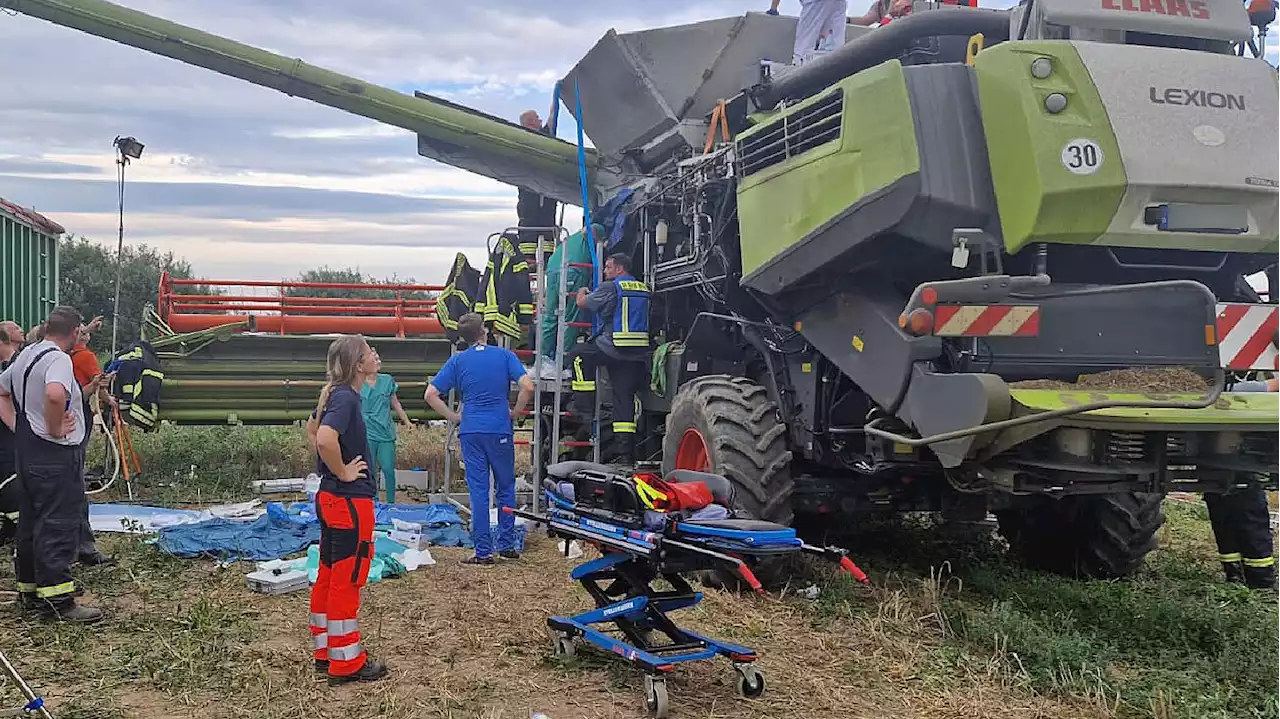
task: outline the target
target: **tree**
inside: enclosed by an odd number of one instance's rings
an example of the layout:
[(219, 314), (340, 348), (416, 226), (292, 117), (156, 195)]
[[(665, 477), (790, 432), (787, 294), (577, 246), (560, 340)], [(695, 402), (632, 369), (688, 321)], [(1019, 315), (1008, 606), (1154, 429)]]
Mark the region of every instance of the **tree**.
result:
[[(291, 288), (286, 291), (287, 296), (356, 299), (396, 299), (401, 296), (405, 299), (430, 299), (439, 293), (420, 291), (399, 291), (387, 289), (313, 288)], [(419, 283), (412, 278), (402, 279), (395, 276), (380, 281), (365, 275), (357, 268), (336, 269), (324, 266), (305, 271), (292, 281), (314, 283), (391, 285), (414, 285)]]
[[(110, 350), (117, 265), (114, 250), (81, 236), (68, 236), (59, 245), (60, 278), (59, 295), (61, 304), (75, 307), (88, 320), (100, 314), (104, 319), (102, 329), (91, 338), (90, 348), (99, 353)], [(193, 279), (191, 265), (170, 252), (163, 254), (145, 245), (125, 245), (121, 257), (123, 272), (121, 280), (119, 343), (121, 347), (139, 338), (145, 304), (155, 304), (161, 274), (166, 271), (175, 278)], [(191, 287), (188, 294), (214, 294), (208, 287)]]

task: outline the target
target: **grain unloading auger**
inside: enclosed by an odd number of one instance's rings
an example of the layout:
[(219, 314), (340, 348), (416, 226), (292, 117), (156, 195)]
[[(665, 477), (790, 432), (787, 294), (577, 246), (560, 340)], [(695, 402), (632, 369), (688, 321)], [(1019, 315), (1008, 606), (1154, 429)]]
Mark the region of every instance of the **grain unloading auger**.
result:
[[(1031, 563), (1066, 572), (1113, 577), (1133, 572), (1156, 541), (1162, 495), (1173, 488), (1214, 492), (1253, 482), (1276, 486), (1278, 397), (1223, 391), (1229, 375), (1276, 368), (1277, 99), (1275, 74), (1266, 64), (1237, 54), (1252, 38), (1250, 17), (1236, 0), (1030, 0), (1009, 12), (917, 4), (911, 15), (874, 30), (852, 27), (848, 44), (801, 68), (765, 68), (790, 55), (795, 20), (757, 14), (603, 37), (562, 82), (562, 99), (582, 104), (580, 122), (600, 153), (587, 160), (594, 199), (631, 191), (607, 250), (630, 252), (654, 292), (650, 331), (662, 344), (654, 391), (643, 399), (640, 452), (673, 467), (722, 473), (737, 485), (740, 510), (788, 525), (795, 515), (846, 515), (868, 509), (937, 510), (962, 519), (995, 510), (1014, 549)], [(580, 198), (573, 147), (441, 101), (406, 106), (408, 98), (95, 0), (10, 0), (14, 9), (414, 130), (428, 156), (573, 202)], [(1206, 380), (1180, 386), (1022, 386), (1133, 367), (1164, 375), (1189, 371)], [(1245, 279), (1261, 271), (1269, 275), (1267, 305)]]

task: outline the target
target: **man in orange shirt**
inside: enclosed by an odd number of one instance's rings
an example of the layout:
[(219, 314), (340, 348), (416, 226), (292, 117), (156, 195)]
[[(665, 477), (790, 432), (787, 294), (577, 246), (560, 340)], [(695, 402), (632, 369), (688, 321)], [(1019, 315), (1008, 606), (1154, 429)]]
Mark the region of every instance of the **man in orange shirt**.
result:
[[(114, 401), (108, 390), (109, 378), (103, 375), (97, 356), (87, 347), (92, 333), (100, 328), (104, 318), (99, 316), (80, 328), (75, 345), (70, 352), (75, 379), (81, 388), (87, 427), (82, 447), (87, 448), (92, 435), (92, 409), (90, 398), (97, 394), (102, 409)], [(97, 547), (91, 528), (88, 513), (88, 501), (82, 520), (80, 544), (77, 555), (80, 563), (89, 566), (115, 564), (115, 559), (101, 552)], [(85, 471), (82, 463), (81, 468), (82, 480)]]

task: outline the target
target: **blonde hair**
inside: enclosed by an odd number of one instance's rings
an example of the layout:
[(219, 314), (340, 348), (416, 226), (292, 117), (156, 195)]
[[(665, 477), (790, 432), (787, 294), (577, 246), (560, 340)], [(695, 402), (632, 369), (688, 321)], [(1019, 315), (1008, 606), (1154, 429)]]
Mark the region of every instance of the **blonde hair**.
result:
[(353, 384), (358, 374), (358, 365), (368, 344), (362, 335), (343, 335), (332, 342), (328, 348), (326, 373), (328, 381), (321, 391), (316, 411), (316, 418), (320, 419), (327, 404), (331, 392), (335, 387)]

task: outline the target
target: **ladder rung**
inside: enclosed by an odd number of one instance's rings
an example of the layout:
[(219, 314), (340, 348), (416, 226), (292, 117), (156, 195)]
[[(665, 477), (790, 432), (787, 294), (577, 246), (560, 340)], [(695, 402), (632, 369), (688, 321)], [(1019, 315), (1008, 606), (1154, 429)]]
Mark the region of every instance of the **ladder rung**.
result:
[(568, 265), (569, 267), (578, 268), (593, 269), (594, 265), (591, 263), (570, 262)]
[(588, 322), (568, 322), (564, 324), (568, 327), (577, 328), (591, 328), (592, 324)]
[[(592, 447), (595, 445), (591, 442), (581, 441), (562, 441), (560, 445), (567, 447)], [(532, 442), (525, 440), (517, 440), (513, 442), (513, 446), (529, 446)]]

